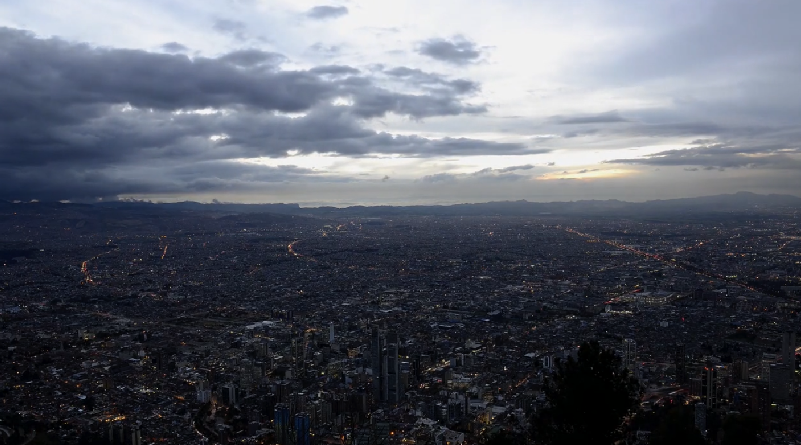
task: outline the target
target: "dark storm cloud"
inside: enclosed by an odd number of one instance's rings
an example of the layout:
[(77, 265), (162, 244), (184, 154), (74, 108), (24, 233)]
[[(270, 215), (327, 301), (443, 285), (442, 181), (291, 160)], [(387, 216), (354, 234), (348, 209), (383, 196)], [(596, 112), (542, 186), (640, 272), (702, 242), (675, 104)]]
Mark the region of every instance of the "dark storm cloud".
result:
[(521, 170), (530, 170), (534, 168), (534, 166), (529, 164), (526, 165), (512, 166), (499, 169), (497, 171), (504, 173), (507, 173), (512, 171)]
[(233, 65), (244, 67), (254, 67), (260, 65), (264, 65), (277, 66), (286, 61), (286, 58), (280, 54), (253, 49), (249, 49), (245, 50), (240, 50), (232, 52), (218, 58), (217, 60), (229, 63)]
[(433, 38), (422, 42), (417, 50), (419, 54), (444, 62), (456, 65), (465, 65), (477, 61), (481, 55), (481, 51), (477, 48), (476, 44), (459, 36), (449, 40), (440, 38)]
[(0, 165), (0, 172), (7, 181), (0, 190), (0, 199), (36, 199), (52, 201), (68, 198), (74, 200), (112, 199), (125, 194), (155, 194), (168, 193), (179, 194), (215, 191), (248, 192), (263, 192), (276, 185), (301, 180), (306, 183), (313, 182), (350, 182), (350, 178), (331, 175), (323, 172), (291, 165), (273, 166), (258, 165), (224, 160), (203, 161), (189, 163), (164, 160), (160, 163), (148, 165), (130, 165), (125, 168), (104, 169), (84, 168), (77, 165), (59, 166), (48, 165), (34, 169), (7, 168)]
[(360, 73), (360, 70), (349, 66), (339, 65), (325, 65), (321, 66), (315, 67), (309, 70), (311, 72), (317, 74), (342, 75), (355, 75)]
[(480, 88), (479, 83), (464, 79), (449, 80), (441, 75), (407, 67), (397, 67), (384, 71), (389, 76), (395, 78), (402, 79), (415, 86), (432, 89), (437, 89), (442, 88), (450, 90), (458, 94), (465, 94), (477, 92)]
[(734, 168), (801, 169), (801, 148), (789, 148), (784, 145), (765, 145), (743, 146), (732, 145), (722, 142), (708, 144), (693, 146), (689, 148), (668, 150), (648, 155), (641, 158), (619, 159), (605, 161), (609, 163), (619, 163), (654, 166), (683, 166), (692, 167), (689, 171), (697, 171), (697, 167), (707, 170)]
[(383, 154), (400, 154), (411, 157), (425, 157), (459, 155), (502, 155), (543, 153), (549, 150), (532, 149), (524, 144), (492, 142), (467, 138), (453, 138), (431, 139), (413, 135), (397, 135), (365, 129), (350, 113), (349, 107), (328, 106), (317, 108), (301, 118), (289, 119), (264, 113), (258, 114), (250, 113), (246, 115), (206, 116), (201, 117), (207, 131), (213, 134), (229, 134), (230, 138), (217, 141), (215, 152), (228, 157), (284, 157), (289, 150), (296, 150), (299, 154), (332, 153), (356, 157)]
[(627, 120), (620, 116), (616, 110), (595, 114), (572, 116), (555, 116), (551, 117), (550, 121), (557, 124), (562, 125), (591, 124), (617, 123), (622, 122), (627, 122)]
[(363, 118), (372, 118), (381, 117), (390, 112), (419, 119), (436, 116), (454, 116), (464, 114), (484, 114), (488, 109), (486, 105), (473, 105), (463, 103), (460, 98), (448, 91), (435, 91), (428, 94), (404, 94), (392, 92), (382, 88), (366, 87), (360, 90), (356, 102), (353, 107), (354, 114)]
[(161, 45), (162, 50), (172, 53), (179, 53), (188, 52), (189, 48), (177, 42), (169, 42)]
[[(479, 89), (477, 84), (416, 71), (394, 72), (407, 85), (425, 86), (420, 94), (388, 90), (380, 84), (392, 75), (368, 76), (348, 66), (322, 66), (307, 70), (281, 70), (283, 56), (258, 50), (239, 50), (212, 59), (123, 49), (96, 48), (55, 39), (39, 39), (27, 32), (0, 27), (0, 149), (0, 169), (5, 179), (0, 186), (0, 199), (62, 199), (136, 193), (153, 193), (188, 190), (189, 183), (212, 185), (227, 181), (240, 187), (246, 181), (268, 182), (239, 168), (239, 178), (221, 177), (191, 179), (172, 167), (183, 165), (188, 169), (234, 159), (258, 157), (286, 158), (288, 152), (362, 156), (396, 153), (414, 157), (449, 155), (520, 154), (543, 152), (520, 144), (491, 142), (466, 138), (430, 139), (412, 135), (399, 136), (365, 129), (363, 120), (394, 113), (415, 119), (483, 113), (487, 106), (465, 103), (466, 97)], [(318, 173), (293, 171), (293, 177), (321, 177)], [(336, 98), (348, 99), (346, 107), (329, 105)], [(277, 170), (264, 168), (264, 174), (288, 177)]]
[(321, 20), (341, 17), (348, 14), (349, 11), (347, 7), (343, 6), (333, 6), (323, 5), (321, 6), (316, 6), (310, 9), (306, 12), (306, 16), (312, 19)]

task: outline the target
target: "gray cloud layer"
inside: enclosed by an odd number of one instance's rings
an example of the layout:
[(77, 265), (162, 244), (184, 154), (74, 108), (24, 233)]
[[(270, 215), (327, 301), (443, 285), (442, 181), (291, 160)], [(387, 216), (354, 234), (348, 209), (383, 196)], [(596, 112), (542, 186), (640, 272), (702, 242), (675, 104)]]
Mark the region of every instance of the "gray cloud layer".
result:
[[(801, 152), (801, 147), (789, 148), (784, 144), (776, 145), (737, 146), (715, 141), (697, 140), (691, 147), (684, 149), (667, 150), (639, 158), (611, 160), (607, 163), (623, 163), (639, 165), (664, 166), (678, 166), (701, 167), (707, 170), (733, 168), (753, 168), (794, 169), (801, 170), (801, 160), (797, 157)], [(684, 170), (693, 171), (699, 170), (690, 168)]]
[(444, 62), (456, 65), (465, 65), (477, 61), (481, 55), (481, 51), (477, 48), (477, 44), (458, 36), (451, 39), (433, 38), (422, 42), (418, 50), (419, 54)]
[(317, 20), (321, 20), (333, 18), (337, 18), (348, 14), (349, 11), (347, 7), (343, 6), (333, 6), (324, 5), (320, 6), (316, 6), (307, 11), (306, 14), (307, 17)]
[(461, 174), (441, 173), (422, 176), (418, 181), (424, 183), (433, 184), (463, 182), (506, 182), (530, 179), (530, 176), (514, 173), (514, 171), (524, 171), (533, 169), (534, 165), (521, 165), (497, 169), (490, 168), (486, 168), (470, 173)]
[[(376, 77), (349, 66), (321, 66), (307, 70), (282, 70), (283, 55), (252, 49), (235, 51), (216, 58), (190, 57), (134, 50), (97, 48), (56, 39), (40, 39), (27, 32), (0, 27), (0, 173), (7, 179), (0, 184), (0, 199), (71, 199), (137, 193), (175, 192), (213, 189), (289, 180), (303, 176), (320, 177), (320, 173), (288, 166), (271, 168), (235, 163), (231, 159), (287, 156), (287, 151), (357, 156), (398, 153), (414, 157), (449, 155), (520, 154), (533, 152), (524, 144), (490, 142), (466, 138), (430, 139), (412, 135), (399, 136), (365, 129), (363, 121), (393, 113), (416, 119), (438, 116), (484, 113), (486, 106), (469, 104), (465, 100), (480, 89), (477, 83), (401, 67), (390, 69)], [(388, 89), (382, 84), (389, 80), (399, 81), (400, 90)], [(350, 106), (331, 105), (336, 98), (347, 98)], [(237, 25), (218, 23), (220, 30), (238, 30)], [(283, 113), (303, 113), (298, 118)], [(176, 44), (164, 49), (181, 50)], [(328, 175), (326, 180), (345, 180)]]

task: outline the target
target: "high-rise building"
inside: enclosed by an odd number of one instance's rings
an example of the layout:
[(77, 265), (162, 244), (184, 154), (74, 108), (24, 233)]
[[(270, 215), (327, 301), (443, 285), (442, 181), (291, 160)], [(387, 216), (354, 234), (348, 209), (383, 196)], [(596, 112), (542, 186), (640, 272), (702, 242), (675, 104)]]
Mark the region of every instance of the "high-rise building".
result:
[(274, 418), (273, 424), (275, 432), (275, 438), (276, 442), (282, 445), (289, 445), (290, 441), (290, 410), (288, 405), (281, 403), (275, 405)]
[(679, 343), (675, 345), (674, 353), (674, 357), (676, 373), (676, 382), (680, 384), (686, 384), (688, 380), (686, 365), (686, 349), (684, 343)]
[(290, 402), (291, 386), (290, 381), (283, 380), (278, 382), (277, 387), (277, 396), (278, 402), (287, 404)]
[(335, 331), (334, 324), (332, 321), (329, 326), (329, 343), (334, 343), (335, 339)]
[(630, 372), (634, 373), (636, 369), (636, 363), (637, 345), (635, 340), (631, 339), (624, 339), (623, 344), (623, 364)]
[(701, 388), (701, 402), (705, 404), (708, 408), (713, 409), (717, 407), (718, 401), (718, 370), (709, 363), (702, 371)]
[(196, 391), (196, 398), (197, 402), (202, 403), (208, 403), (211, 399), (211, 390), (206, 389), (204, 390), (200, 390)]
[(749, 362), (742, 360), (738, 360), (733, 362), (732, 368), (732, 372), (731, 374), (734, 382), (744, 382), (749, 380)]
[(760, 370), (760, 374), (759, 379), (767, 383), (770, 381), (770, 374), (771, 368), (776, 362), (776, 356), (772, 354), (763, 353)]
[(795, 359), (796, 337), (796, 333), (787, 331), (782, 334), (782, 360), (783, 364), (793, 369), (795, 368)]
[(760, 419), (763, 431), (768, 431), (770, 428), (771, 412), (771, 407), (769, 385), (764, 382), (760, 381), (755, 383), (756, 389), (753, 394), (751, 405), (751, 412), (757, 415)]
[(238, 403), (237, 394), (237, 385), (233, 383), (229, 383), (221, 386), (221, 394), (222, 402), (227, 405), (235, 405)]
[(142, 445), (140, 426), (137, 424), (131, 427), (130, 438), (130, 442), (128, 442), (132, 445)]
[(392, 331), (384, 335), (377, 328), (373, 328), (371, 342), (371, 359), (373, 379), (373, 400), (377, 403), (399, 403), (403, 397), (403, 387), (401, 383), (401, 378), (399, 354), (399, 341), (397, 333)]
[(707, 427), (706, 426), (706, 418), (707, 406), (703, 403), (697, 403), (695, 406), (695, 425), (704, 436), (706, 436)]
[(386, 374), (387, 396), (387, 402), (395, 404), (400, 402), (403, 396), (403, 388), (401, 384), (400, 362), (398, 353), (399, 343), (397, 332), (389, 332), (387, 337), (386, 360)]
[(791, 395), (793, 380), (793, 369), (783, 364), (773, 364), (770, 369), (769, 388), (770, 394), (772, 401), (780, 403), (791, 403), (792, 400)]
[(373, 381), (372, 380), (373, 394), (373, 398), (376, 403), (386, 401), (387, 396), (383, 389), (386, 387), (384, 379), (385, 377), (384, 353), (386, 340), (378, 328), (374, 327), (372, 331), (371, 342), (371, 362)]
[(302, 412), (295, 415), (294, 419), (295, 441), (295, 445), (310, 445), (310, 416), (306, 413)]

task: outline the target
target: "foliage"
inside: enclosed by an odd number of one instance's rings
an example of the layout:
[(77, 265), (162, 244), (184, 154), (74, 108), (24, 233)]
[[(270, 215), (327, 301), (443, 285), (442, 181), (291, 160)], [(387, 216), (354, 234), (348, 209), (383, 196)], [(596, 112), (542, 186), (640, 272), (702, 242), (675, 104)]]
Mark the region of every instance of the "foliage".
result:
[(732, 415), (725, 418), (723, 425), (723, 439), (720, 445), (756, 445), (759, 441), (758, 436), (761, 431), (761, 423), (758, 417), (746, 415)]
[(545, 389), (545, 394), (549, 405), (538, 413), (534, 422), (533, 436), (536, 443), (554, 445), (591, 444), (601, 445), (612, 444), (622, 437), (622, 425), (624, 418), (637, 408), (640, 394), (638, 383), (627, 370), (622, 368), (620, 359), (610, 350), (603, 349), (597, 342), (589, 342), (581, 345), (578, 354), (578, 361), (571, 358), (557, 363), (556, 371)]
[(484, 445), (522, 445), (526, 443), (525, 437), (506, 430), (499, 430), (488, 437)]
[(652, 433), (649, 442), (650, 445), (705, 445), (705, 440), (701, 433), (695, 426), (695, 419), (693, 407), (681, 405), (670, 408), (666, 415)]

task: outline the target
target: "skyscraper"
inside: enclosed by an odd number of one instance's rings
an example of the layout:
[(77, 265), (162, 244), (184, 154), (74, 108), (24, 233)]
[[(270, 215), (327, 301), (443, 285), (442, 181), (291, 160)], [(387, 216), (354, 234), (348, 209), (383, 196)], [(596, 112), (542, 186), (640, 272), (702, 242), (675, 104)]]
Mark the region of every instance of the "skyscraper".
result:
[(387, 336), (386, 359), (386, 369), (387, 401), (394, 404), (399, 403), (403, 395), (403, 388), (401, 384), (400, 363), (398, 351), (399, 347), (399, 342), (397, 332), (391, 331)]
[(636, 341), (632, 339), (624, 339), (623, 344), (623, 364), (630, 372), (635, 373), (636, 367), (636, 360), (637, 348)]
[(791, 403), (791, 395), (793, 380), (793, 369), (783, 364), (775, 364), (771, 366), (769, 380), (769, 390), (772, 401), (782, 403)]
[(707, 406), (702, 403), (697, 403), (695, 406), (695, 425), (705, 437), (707, 432), (706, 423), (706, 416)]
[(234, 405), (238, 404), (237, 392), (237, 385), (233, 383), (229, 383), (222, 386), (221, 389), (222, 402), (227, 405)]
[(701, 402), (705, 404), (709, 408), (713, 409), (717, 407), (718, 399), (718, 372), (716, 368), (709, 363), (702, 372), (701, 387)]
[(373, 398), (375, 402), (379, 402), (386, 401), (387, 396), (384, 390), (385, 386), (384, 382), (385, 377), (384, 372), (385, 368), (384, 363), (384, 352), (386, 340), (377, 327), (373, 327), (371, 341), (371, 362), (373, 381), (372, 380), (373, 394)]
[(294, 427), (296, 438), (295, 445), (310, 445), (310, 415), (304, 412), (302, 412), (295, 415), (294, 420)]
[(332, 321), (329, 326), (329, 343), (333, 343), (335, 340), (335, 331), (334, 324)]
[(371, 356), (373, 379), (373, 398), (376, 403), (399, 403), (403, 396), (403, 388), (401, 384), (399, 354), (398, 356), (399, 342), (397, 332), (391, 331), (385, 337), (377, 328), (373, 328), (371, 343)]
[(796, 368), (795, 367), (795, 359), (796, 337), (796, 333), (787, 331), (782, 334), (782, 361), (784, 365), (788, 366), (792, 369)]
[(687, 383), (686, 356), (686, 349), (684, 343), (679, 343), (675, 345), (674, 353), (674, 357), (676, 373), (676, 379), (677, 383), (682, 384)]
[(274, 418), (275, 441), (282, 445), (288, 445), (290, 441), (289, 433), (290, 421), (290, 410), (288, 405), (281, 403), (275, 405)]

